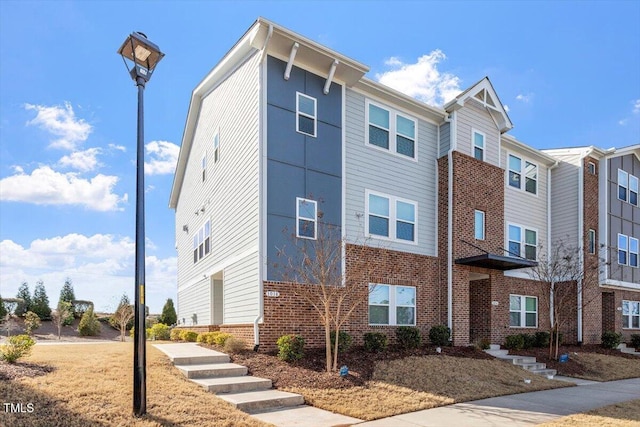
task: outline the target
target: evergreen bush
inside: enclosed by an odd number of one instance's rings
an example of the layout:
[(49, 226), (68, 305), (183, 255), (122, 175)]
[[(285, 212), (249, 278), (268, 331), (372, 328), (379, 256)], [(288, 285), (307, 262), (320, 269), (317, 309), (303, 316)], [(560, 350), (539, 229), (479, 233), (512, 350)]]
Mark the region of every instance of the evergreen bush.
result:
[(277, 345), (279, 350), (278, 357), (282, 360), (289, 362), (301, 359), (304, 355), (304, 346), (305, 342), (304, 338), (298, 335), (284, 335), (277, 339)]
[(401, 348), (406, 349), (411, 349), (418, 348), (421, 344), (421, 335), (420, 331), (417, 327), (405, 326), (401, 326), (396, 329), (396, 336), (398, 344)]
[[(343, 353), (347, 351), (351, 347), (353, 339), (349, 333), (345, 331), (340, 331), (338, 335), (338, 353)], [(334, 353), (335, 335), (335, 331), (331, 331), (330, 335), (331, 347), (331, 352)]]
[(614, 349), (617, 348), (620, 343), (622, 338), (622, 334), (611, 331), (607, 331), (602, 334), (601, 340), (602, 340), (602, 348)]
[(445, 325), (436, 325), (431, 328), (429, 332), (429, 338), (431, 342), (435, 345), (442, 346), (449, 344), (450, 336), (451, 333), (449, 328)]
[(101, 326), (94, 312), (93, 306), (90, 306), (89, 309), (84, 312), (80, 321), (78, 329), (80, 336), (95, 336), (99, 334), (101, 329)]
[(386, 350), (388, 341), (387, 337), (385, 334), (378, 332), (369, 332), (364, 334), (364, 347), (366, 351), (371, 352), (382, 352)]

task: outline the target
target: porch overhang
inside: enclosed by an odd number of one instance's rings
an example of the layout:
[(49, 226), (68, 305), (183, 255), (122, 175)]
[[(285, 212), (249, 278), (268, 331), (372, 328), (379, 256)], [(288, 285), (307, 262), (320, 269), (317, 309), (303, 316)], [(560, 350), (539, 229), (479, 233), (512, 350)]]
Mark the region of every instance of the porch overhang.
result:
[(534, 267), (538, 265), (537, 262), (526, 259), (518, 258), (487, 253), (487, 254), (478, 255), (470, 257), (456, 259), (454, 263), (461, 265), (465, 265), (490, 269), (501, 270), (503, 271), (524, 268)]

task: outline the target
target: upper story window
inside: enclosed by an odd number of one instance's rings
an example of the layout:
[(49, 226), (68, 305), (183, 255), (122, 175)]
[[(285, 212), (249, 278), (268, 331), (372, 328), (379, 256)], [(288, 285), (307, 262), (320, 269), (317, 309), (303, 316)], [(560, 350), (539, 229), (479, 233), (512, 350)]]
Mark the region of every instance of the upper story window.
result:
[(510, 256), (520, 256), (520, 257), (535, 261), (537, 256), (537, 231), (532, 229), (515, 225), (509, 224), (508, 229), (508, 250)]
[(475, 210), (474, 217), (474, 234), (476, 240), (485, 240), (485, 212), (479, 210)]
[(377, 194), (368, 191), (366, 192), (367, 202), (367, 208), (366, 225), (367, 235), (405, 242), (416, 242), (417, 207), (417, 203), (387, 195)]
[(629, 175), (629, 203), (635, 206), (638, 206), (638, 204), (639, 180), (637, 176)]
[(218, 162), (219, 158), (219, 149), (220, 141), (219, 132), (215, 132), (217, 133), (214, 136), (213, 144), (214, 154), (214, 164)]
[(367, 129), (367, 144), (382, 149), (411, 158), (416, 158), (416, 135), (417, 121), (393, 110), (387, 109), (367, 101), (367, 109), (366, 111), (368, 124)]
[(210, 222), (208, 219), (203, 226), (194, 234), (193, 241), (193, 258), (194, 264), (200, 260), (210, 253)]
[(482, 133), (475, 130), (472, 131), (473, 145), (473, 155), (477, 160), (484, 161), (485, 143), (485, 135)]
[(509, 186), (525, 191), (531, 194), (537, 194), (538, 173), (538, 169), (537, 165), (510, 154), (508, 157), (508, 182)]
[(622, 300), (622, 312), (623, 328), (640, 329), (640, 301), (632, 301)]
[(597, 171), (596, 170), (596, 164), (593, 162), (588, 162), (588, 172), (593, 175), (596, 175)]
[(317, 201), (300, 198), (296, 198), (296, 236), (300, 238), (313, 239), (315, 240), (317, 235)]
[(296, 102), (296, 131), (315, 138), (317, 134), (317, 100), (314, 98), (299, 92), (296, 92), (297, 97)]
[(369, 284), (369, 324), (374, 325), (408, 325), (412, 326), (416, 324), (416, 291), (415, 287), (403, 286), (396, 286), (381, 284)]
[(629, 174), (621, 169), (618, 169), (618, 198), (624, 201), (628, 201)]
[(206, 153), (205, 153), (202, 158), (201, 163), (201, 172), (202, 182), (205, 182), (206, 178), (207, 159)]
[(623, 265), (628, 265), (632, 267), (639, 267), (639, 240), (635, 238), (622, 234), (618, 234), (618, 264)]
[(588, 234), (588, 249), (590, 254), (595, 254), (596, 252), (596, 245), (597, 247), (596, 240), (596, 234), (595, 230), (591, 229), (589, 229)]

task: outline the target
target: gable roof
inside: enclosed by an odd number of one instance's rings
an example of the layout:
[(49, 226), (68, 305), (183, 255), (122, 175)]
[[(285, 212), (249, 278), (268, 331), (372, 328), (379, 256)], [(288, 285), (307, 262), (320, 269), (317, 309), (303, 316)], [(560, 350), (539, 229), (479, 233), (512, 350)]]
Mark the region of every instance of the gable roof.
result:
[(485, 77), (461, 93), (451, 101), (444, 105), (444, 108), (448, 113), (462, 108), (467, 100), (472, 99), (480, 103), (485, 107), (496, 123), (501, 133), (505, 133), (514, 127), (505, 109), (488, 77)]

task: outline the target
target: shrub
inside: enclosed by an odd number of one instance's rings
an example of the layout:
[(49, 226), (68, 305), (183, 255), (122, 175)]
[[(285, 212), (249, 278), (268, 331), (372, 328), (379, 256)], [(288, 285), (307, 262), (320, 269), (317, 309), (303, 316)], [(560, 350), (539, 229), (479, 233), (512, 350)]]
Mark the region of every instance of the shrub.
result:
[[(338, 335), (338, 353), (342, 353), (348, 350), (351, 346), (353, 341), (351, 335), (345, 331), (340, 331)], [(334, 349), (335, 337), (335, 331), (331, 331), (330, 336), (331, 346), (331, 350), (333, 354)]]
[(450, 339), (450, 329), (445, 325), (436, 325), (431, 328), (429, 332), (429, 339), (434, 345), (443, 346), (448, 344)]
[(232, 336), (228, 338), (227, 338), (224, 344), (224, 348), (225, 352), (230, 353), (238, 353), (242, 351), (246, 348), (245, 342), (239, 339)]
[[(563, 334), (562, 332), (558, 332), (558, 343), (560, 346), (563, 342)], [(550, 339), (552, 339), (554, 344), (555, 344), (555, 340), (556, 336), (555, 332), (553, 332), (550, 337)]]
[(228, 339), (232, 337), (232, 335), (228, 333), (218, 332), (213, 339), (215, 344), (221, 347), (223, 347)]
[(279, 350), (278, 355), (280, 359), (288, 362), (298, 360), (302, 358), (304, 354), (304, 346), (305, 342), (304, 338), (298, 335), (282, 335), (277, 341), (277, 345)]
[(479, 349), (484, 350), (486, 350), (490, 348), (491, 341), (487, 338), (481, 338), (481, 339), (477, 341), (476, 345)]
[(523, 348), (525, 343), (524, 335), (520, 334), (516, 334), (518, 335), (510, 335), (505, 337), (505, 348), (510, 349), (519, 350)]
[(93, 306), (90, 306), (88, 310), (84, 312), (80, 321), (78, 329), (80, 336), (97, 336), (100, 332), (101, 326), (94, 312)]
[(173, 302), (171, 298), (169, 298), (163, 307), (161, 315), (158, 322), (163, 323), (169, 326), (173, 325), (177, 323), (177, 317)]
[(541, 348), (549, 347), (550, 343), (550, 333), (545, 331), (535, 332), (536, 343), (535, 346)]
[(623, 335), (612, 331), (607, 331), (603, 333), (601, 338), (602, 342), (602, 347), (611, 349), (615, 349), (620, 343)]
[(198, 335), (197, 342), (201, 343), (205, 343), (210, 345), (214, 345), (215, 343), (215, 339), (220, 333), (219, 331), (215, 331), (213, 332), (208, 332), (202, 333)]
[(150, 328), (148, 328), (148, 335), (149, 339), (154, 340), (169, 340), (170, 336), (171, 328), (166, 325), (161, 323), (157, 323)]
[[(135, 327), (133, 327), (129, 330), (130, 336), (133, 340), (135, 333)], [(145, 338), (148, 338), (150, 333), (150, 329), (152, 328), (146, 328), (145, 331)]]
[(378, 332), (369, 332), (364, 334), (364, 347), (366, 351), (371, 352), (381, 352), (386, 350), (387, 346), (387, 337), (385, 334)]
[(198, 333), (193, 331), (186, 330), (182, 330), (180, 334), (180, 339), (184, 341), (191, 342), (196, 342), (198, 335)]
[(536, 335), (532, 334), (522, 334), (523, 338), (523, 348), (526, 349), (536, 347), (537, 341)]
[(632, 347), (636, 349), (640, 349), (640, 334), (631, 334), (630, 339), (630, 343)]
[(37, 329), (41, 326), (41, 321), (39, 315), (31, 311), (27, 311), (24, 316), (25, 317), (24, 324), (27, 335), (32, 335), (33, 331)]
[(421, 343), (421, 335), (420, 330), (416, 327), (405, 326), (401, 326), (396, 329), (396, 336), (398, 344), (401, 348), (408, 349), (418, 348)]
[(181, 339), (180, 337), (182, 330), (177, 328), (175, 328), (171, 330), (170, 335), (170, 340), (174, 341), (178, 341)]
[(6, 344), (0, 346), (0, 360), (3, 360), (9, 363), (15, 363), (20, 358), (29, 354), (35, 342), (29, 335), (22, 334), (24, 335), (17, 335), (9, 337)]

